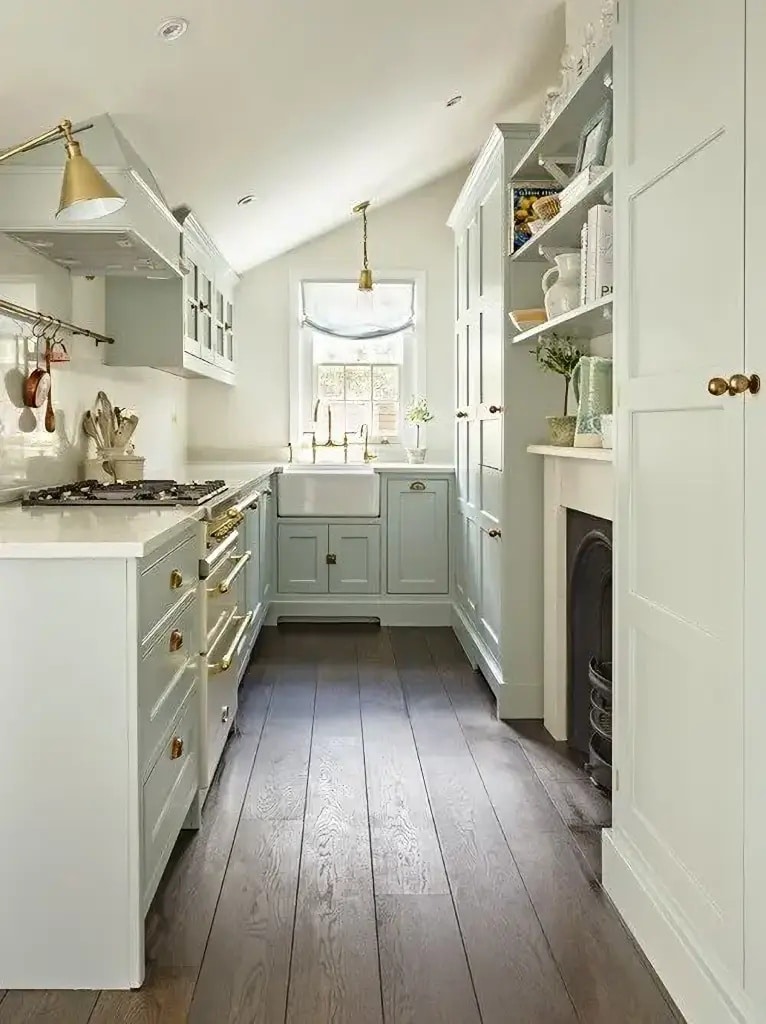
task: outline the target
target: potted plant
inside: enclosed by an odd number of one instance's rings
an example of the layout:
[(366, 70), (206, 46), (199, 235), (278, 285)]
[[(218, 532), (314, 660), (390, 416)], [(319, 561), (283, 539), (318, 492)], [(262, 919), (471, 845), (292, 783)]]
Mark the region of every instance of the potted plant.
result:
[(582, 355), (581, 351), (574, 343), (573, 339), (553, 334), (541, 337), (532, 353), (536, 357), (538, 364), (544, 371), (558, 374), (564, 378), (565, 388), (563, 416), (546, 416), (549, 430), (550, 444), (557, 446), (573, 446), (577, 416), (568, 415), (569, 388), (574, 371)]
[(417, 397), (413, 396), (407, 409), (405, 416), (406, 421), (416, 427), (416, 447), (405, 449), (408, 462), (413, 463), (424, 463), (426, 454), (426, 448), (420, 446), (420, 430), (424, 425), (435, 418), (429, 409), (427, 399), (423, 396)]

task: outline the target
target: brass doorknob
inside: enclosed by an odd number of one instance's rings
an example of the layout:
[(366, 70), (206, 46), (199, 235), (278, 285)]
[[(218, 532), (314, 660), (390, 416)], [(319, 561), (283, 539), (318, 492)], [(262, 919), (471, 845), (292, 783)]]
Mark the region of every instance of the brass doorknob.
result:
[(756, 395), (760, 390), (761, 383), (760, 378), (756, 373), (748, 377), (743, 374), (734, 374), (727, 380), (722, 377), (712, 377), (708, 383), (708, 392), (715, 397), (721, 397), (725, 395), (734, 396), (748, 392)]
[(746, 392), (753, 394), (757, 394), (760, 389), (760, 379), (758, 375), (754, 374), (749, 377), (743, 374), (734, 374), (729, 380), (728, 385), (729, 395), (742, 394)]

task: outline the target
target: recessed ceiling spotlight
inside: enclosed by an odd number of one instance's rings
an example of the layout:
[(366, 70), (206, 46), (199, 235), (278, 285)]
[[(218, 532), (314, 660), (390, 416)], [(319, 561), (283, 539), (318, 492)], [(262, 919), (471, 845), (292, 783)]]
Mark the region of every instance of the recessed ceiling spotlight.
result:
[(237, 205), (241, 206), (245, 206), (255, 201), (256, 197), (254, 194), (247, 194), (240, 197), (237, 201)]
[(446, 103), (446, 107), (449, 108), (453, 107), (457, 105), (461, 102), (463, 98), (462, 94), (456, 94), (449, 99)]
[(166, 19), (161, 22), (156, 31), (157, 36), (164, 41), (171, 42), (177, 40), (187, 31), (189, 24), (187, 19), (180, 17), (172, 17)]

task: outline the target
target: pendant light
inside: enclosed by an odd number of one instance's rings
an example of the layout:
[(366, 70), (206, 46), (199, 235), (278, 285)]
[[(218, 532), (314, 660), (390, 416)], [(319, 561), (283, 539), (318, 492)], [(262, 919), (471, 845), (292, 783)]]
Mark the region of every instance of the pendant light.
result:
[(59, 207), (56, 216), (57, 220), (72, 223), (96, 219), (117, 211), (123, 207), (126, 201), (106, 180), (90, 161), (83, 156), (80, 145), (73, 137), (72, 121), (64, 120), (53, 129), (33, 139), (0, 153), (0, 163), (16, 155), (60, 139), (64, 140), (67, 155), (64, 169)]
[(359, 276), (359, 282), (358, 287), (360, 292), (373, 292), (373, 275), (368, 263), (367, 244), (367, 210), (370, 205), (370, 201), (364, 201), (353, 207), (353, 214), (362, 214), (363, 226), (363, 266)]

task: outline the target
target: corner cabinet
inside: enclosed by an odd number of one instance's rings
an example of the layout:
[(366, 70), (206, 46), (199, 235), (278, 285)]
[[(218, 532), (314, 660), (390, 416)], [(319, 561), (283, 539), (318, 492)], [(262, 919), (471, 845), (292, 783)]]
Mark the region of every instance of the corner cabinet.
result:
[(179, 265), (182, 271), (175, 276), (139, 277), (106, 277), (106, 330), (119, 339), (119, 343), (108, 347), (105, 357), (108, 364), (126, 366), (148, 366), (186, 377), (207, 377), (232, 386), (235, 380), (234, 295), (238, 278), (194, 216), (184, 209), (175, 212), (183, 227)]
[(391, 594), (447, 594), (449, 590), (449, 486), (448, 480), (390, 479), (387, 486), (387, 538), (388, 544), (387, 573), (387, 591)]
[(511, 346), (512, 327), (508, 315), (511, 310), (542, 305), (541, 272), (538, 264), (513, 264), (510, 257), (511, 220), (509, 214), (511, 173), (537, 133), (537, 126), (497, 124), (472, 169), (448, 221), (455, 234), (455, 374), (458, 392), (455, 414), (457, 509), (455, 528), (455, 592), (454, 628), (471, 661), (482, 669), (496, 697), (501, 718), (541, 718), (543, 709), (543, 606), (542, 467), (526, 453), (527, 446), (542, 439), (546, 428), (545, 417), (557, 411), (561, 398), (552, 376), (540, 373), (526, 346)]

